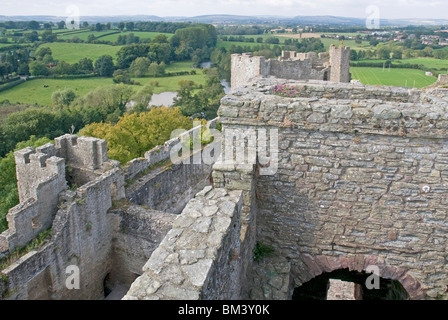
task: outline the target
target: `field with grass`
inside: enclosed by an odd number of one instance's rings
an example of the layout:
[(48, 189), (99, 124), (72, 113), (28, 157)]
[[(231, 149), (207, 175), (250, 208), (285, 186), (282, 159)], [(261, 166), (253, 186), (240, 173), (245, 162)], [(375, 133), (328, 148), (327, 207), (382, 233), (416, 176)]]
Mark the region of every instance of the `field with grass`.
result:
[[(448, 67), (448, 60), (444, 59), (439, 59), (433, 58), (427, 57), (429, 58), (421, 58), (399, 59), (392, 59), (392, 63), (397, 65), (402, 64), (421, 64), (425, 66), (426, 68), (431, 69), (441, 69), (445, 70), (445, 74)], [(353, 61), (356, 62), (383, 63), (387, 60), (384, 59), (362, 59), (364, 60)]]
[[(99, 38), (99, 40), (106, 41), (116, 42), (118, 38), (120, 35), (125, 36), (131, 33), (135, 34), (134, 35), (134, 36), (138, 36), (141, 40), (144, 39), (152, 39), (158, 35), (161, 34), (165, 35), (168, 39), (172, 37), (174, 34), (169, 33), (149, 32), (131, 31), (133, 32), (123, 32), (116, 34), (114, 34)], [(95, 33), (94, 34), (96, 37)]]
[[(232, 45), (244, 47), (247, 47), (252, 48), (256, 46), (267, 45), (271, 48), (275, 45), (274, 44), (258, 43), (245, 42), (231, 41), (224, 41), (218, 40), (217, 43), (216, 47), (218, 48), (222, 47), (228, 50), (230, 49)], [(284, 46), (283, 42), (278, 45), (280, 46)]]
[(41, 45), (40, 47), (48, 47), (52, 50), (53, 56), (55, 59), (69, 63), (74, 63), (85, 57), (87, 57), (95, 61), (101, 56), (106, 54), (111, 55), (115, 60), (116, 54), (122, 46), (115, 46), (96, 44), (72, 43), (56, 42), (54, 43), (46, 43)]
[[(51, 98), (53, 92), (67, 88), (72, 89), (78, 96), (82, 96), (99, 87), (113, 84), (112, 78), (93, 77), (95, 78), (71, 79), (42, 79), (30, 80), (10, 89), (0, 93), (0, 101), (9, 100), (12, 104), (17, 102), (29, 104), (50, 105), (52, 101)], [(196, 75), (189, 75), (165, 77), (151, 77), (131, 78), (141, 84), (132, 86), (135, 90), (139, 90), (145, 85), (151, 85), (151, 81), (158, 81), (158, 86), (154, 87), (154, 93), (159, 93), (169, 91), (176, 91), (179, 89), (178, 82), (181, 80), (190, 80), (199, 85), (205, 85), (206, 77), (198, 68)], [(193, 70), (190, 67), (192, 61), (174, 63), (166, 67), (166, 72), (185, 71)]]
[(352, 79), (359, 79), (363, 84), (372, 85), (383, 85), (407, 87), (412, 87), (421, 88), (429, 85), (433, 83), (437, 80), (435, 76), (426, 76), (424, 71), (413, 69), (403, 69), (393, 68), (389, 69), (361, 67), (351, 67), (350, 71), (352, 75)]
[[(9, 100), (12, 104), (17, 102), (31, 104), (36, 103), (42, 105), (50, 105), (53, 92), (67, 88), (71, 88), (77, 95), (84, 95), (91, 91), (97, 87), (113, 84), (112, 78), (103, 78), (100, 77), (96, 78), (72, 79), (39, 79), (27, 81), (15, 87), (0, 93), (0, 101)], [(43, 87), (47, 84), (47, 88)]]

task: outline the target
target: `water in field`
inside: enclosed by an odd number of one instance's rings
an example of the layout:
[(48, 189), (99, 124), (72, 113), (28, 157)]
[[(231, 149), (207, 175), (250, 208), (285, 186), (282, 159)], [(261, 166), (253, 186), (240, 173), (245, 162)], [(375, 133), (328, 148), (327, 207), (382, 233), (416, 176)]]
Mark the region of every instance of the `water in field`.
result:
[(153, 94), (152, 98), (149, 104), (149, 106), (172, 106), (174, 102), (174, 98), (177, 96), (177, 92), (164, 92), (157, 94)]
[[(231, 91), (230, 87), (230, 83), (225, 79), (221, 79), (221, 84), (224, 88), (224, 92), (227, 94), (228, 93)], [(209, 61), (207, 62), (202, 62), (200, 65), (201, 68), (211, 68), (213, 65), (213, 63)]]

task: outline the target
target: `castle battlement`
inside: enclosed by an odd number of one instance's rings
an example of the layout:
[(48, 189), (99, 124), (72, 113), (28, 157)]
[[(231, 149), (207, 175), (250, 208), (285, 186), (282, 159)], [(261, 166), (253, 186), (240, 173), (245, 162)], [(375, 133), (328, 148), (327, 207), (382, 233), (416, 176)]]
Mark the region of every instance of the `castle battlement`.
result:
[(266, 59), (265, 57), (255, 56), (249, 53), (237, 54), (232, 54), (231, 59), (231, 86), (232, 90), (245, 85), (251, 80), (258, 77), (263, 78), (273, 77), (282, 79), (301, 80), (317, 80), (339, 82), (350, 82), (349, 64), (350, 54), (350, 48), (343, 46), (337, 47), (332, 45), (329, 52), (324, 52), (317, 54), (313, 52), (302, 53), (294, 51), (282, 51), (282, 55), (277, 59)]
[(89, 137), (79, 137), (67, 134), (55, 139), (55, 146), (58, 155), (66, 160), (68, 166), (81, 168), (82, 167), (93, 170), (100, 169), (104, 163), (109, 161), (107, 154), (107, 142), (101, 139)]

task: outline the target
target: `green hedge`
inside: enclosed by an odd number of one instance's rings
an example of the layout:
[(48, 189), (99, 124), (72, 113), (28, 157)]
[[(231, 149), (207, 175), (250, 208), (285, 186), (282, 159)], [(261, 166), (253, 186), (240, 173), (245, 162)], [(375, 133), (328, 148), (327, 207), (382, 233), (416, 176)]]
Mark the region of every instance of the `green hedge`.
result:
[(6, 90), (10, 89), (26, 81), (27, 80), (16, 80), (0, 86), (0, 92), (2, 92)]

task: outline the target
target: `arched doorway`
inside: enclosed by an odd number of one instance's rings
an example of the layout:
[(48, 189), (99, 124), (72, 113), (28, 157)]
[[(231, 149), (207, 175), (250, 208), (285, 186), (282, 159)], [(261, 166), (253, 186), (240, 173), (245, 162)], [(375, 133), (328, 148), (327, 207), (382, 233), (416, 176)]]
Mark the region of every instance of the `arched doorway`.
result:
[[(298, 284), (294, 291), (311, 280), (321, 275), (325, 276), (318, 278), (319, 284), (313, 284), (319, 286), (328, 285), (328, 281), (331, 277), (351, 279), (347, 281), (356, 282), (352, 280), (354, 279), (358, 282), (366, 281), (364, 277), (371, 275), (372, 272), (370, 267), (375, 266), (378, 270), (378, 275), (383, 281), (384, 289), (383, 293), (389, 290), (388, 294), (398, 298), (404, 298), (414, 300), (420, 300), (425, 299), (426, 295), (419, 281), (406, 268), (393, 266), (386, 264), (380, 257), (373, 255), (360, 255), (330, 256), (320, 255), (314, 256), (307, 254), (302, 254), (301, 259), (302, 265), (298, 266)], [(366, 300), (371, 298), (366, 292)], [(300, 291), (294, 294), (298, 297)]]
[(399, 281), (390, 279), (378, 278), (378, 288), (369, 286), (373, 281), (369, 278), (373, 275), (365, 272), (351, 271), (347, 268), (344, 269), (340, 269), (329, 272), (325, 272), (305, 283), (299, 287), (295, 288), (292, 298), (294, 300), (326, 300), (328, 299), (327, 295), (330, 288), (330, 279), (335, 279), (344, 281), (344, 282), (354, 284), (348, 288), (351, 288), (352, 292), (347, 292), (356, 300), (409, 300), (409, 295)]

